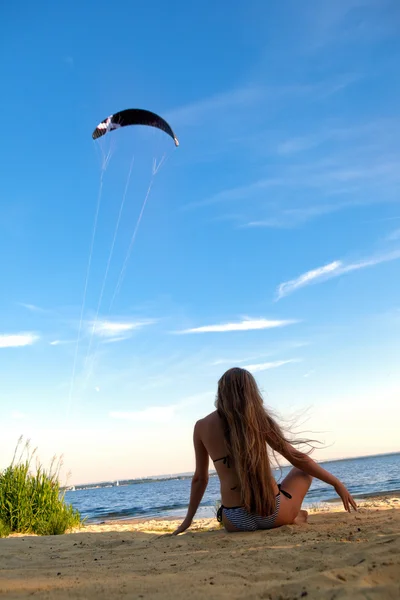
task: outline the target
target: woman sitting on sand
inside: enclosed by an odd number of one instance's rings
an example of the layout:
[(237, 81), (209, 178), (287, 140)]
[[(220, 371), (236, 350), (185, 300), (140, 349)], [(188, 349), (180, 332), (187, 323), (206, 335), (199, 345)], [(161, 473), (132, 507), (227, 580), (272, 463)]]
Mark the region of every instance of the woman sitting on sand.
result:
[[(254, 377), (246, 369), (234, 368), (227, 371), (219, 380), (215, 411), (196, 423), (194, 429), (194, 445), (196, 460), (196, 467), (192, 482), (190, 501), (186, 518), (173, 535), (181, 533), (189, 528), (204, 494), (208, 483), (209, 455), (213, 461), (220, 480), (222, 504), (217, 516), (228, 532), (275, 528), (287, 524), (307, 522), (307, 511), (300, 508), (314, 476), (333, 486), (343, 502), (345, 508), (349, 513), (352, 506), (357, 511), (357, 505), (345, 486), (334, 476), (321, 467), (306, 454), (296, 450), (285, 437), (281, 429), (263, 405), (263, 400)], [(266, 444), (274, 451), (278, 452), (294, 466), (279, 486), (273, 476)]]

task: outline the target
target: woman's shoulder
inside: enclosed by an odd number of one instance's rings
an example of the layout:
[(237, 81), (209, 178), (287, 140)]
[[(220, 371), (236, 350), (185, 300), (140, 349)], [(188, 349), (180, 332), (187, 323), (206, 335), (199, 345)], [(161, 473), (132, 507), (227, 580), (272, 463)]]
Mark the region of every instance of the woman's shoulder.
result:
[(200, 427), (209, 425), (218, 420), (219, 420), (219, 416), (217, 410), (215, 410), (204, 417), (200, 419), (196, 422), (195, 427)]

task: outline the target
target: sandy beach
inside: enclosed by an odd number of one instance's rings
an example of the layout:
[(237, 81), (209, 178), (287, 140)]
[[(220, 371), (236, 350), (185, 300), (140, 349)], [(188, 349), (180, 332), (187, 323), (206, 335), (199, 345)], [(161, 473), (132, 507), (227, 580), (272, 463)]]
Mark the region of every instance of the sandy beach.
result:
[(178, 523), (173, 521), (154, 520), (133, 523), (121, 522), (86, 526), (82, 530), (61, 536), (42, 537), (19, 535), (0, 540), (0, 595), (7, 598), (26, 598), (31, 596), (60, 599), (161, 598), (171, 599), (226, 598), (295, 600), (300, 598), (317, 599), (398, 599), (400, 595), (400, 494), (362, 500), (358, 513), (346, 514), (339, 505), (322, 506), (310, 512), (309, 524), (301, 526), (288, 526), (264, 532), (227, 534), (215, 519), (197, 520), (188, 531), (177, 537), (170, 535)]

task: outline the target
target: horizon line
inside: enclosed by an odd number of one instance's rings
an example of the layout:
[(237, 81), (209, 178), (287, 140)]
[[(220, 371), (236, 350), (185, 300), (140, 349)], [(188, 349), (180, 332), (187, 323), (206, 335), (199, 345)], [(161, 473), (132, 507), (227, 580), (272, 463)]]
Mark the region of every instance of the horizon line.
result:
[[(135, 481), (144, 480), (171, 479), (175, 477), (183, 476), (190, 477), (194, 475), (194, 470), (189, 472), (168, 473), (155, 475), (148, 475), (140, 477), (107, 479), (105, 480), (71, 484), (75, 486), (93, 485), (97, 484), (112, 483), (115, 481)], [(370, 458), (374, 458), (395, 455), (400, 455), (400, 449), (396, 451), (356, 456), (350, 456), (341, 458), (321, 460), (316, 462), (325, 464), (329, 463)], [(289, 464), (282, 467), (277, 466), (274, 470), (278, 470), (280, 468), (284, 468), (292, 463), (287, 463)], [(215, 469), (208, 472), (211, 473), (217, 473)]]

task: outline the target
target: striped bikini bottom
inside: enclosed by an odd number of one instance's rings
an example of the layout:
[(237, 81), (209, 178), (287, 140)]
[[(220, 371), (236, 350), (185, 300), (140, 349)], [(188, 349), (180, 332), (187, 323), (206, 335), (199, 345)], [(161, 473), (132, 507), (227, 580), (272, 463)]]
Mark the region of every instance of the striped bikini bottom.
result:
[(217, 513), (217, 520), (222, 523), (222, 515), (223, 511), (228, 520), (240, 531), (255, 531), (259, 529), (269, 529), (274, 527), (275, 521), (279, 511), (280, 505), (280, 495), (281, 493), (291, 500), (292, 496), (290, 494), (280, 488), (280, 484), (278, 484), (279, 492), (276, 497), (276, 506), (274, 512), (270, 515), (264, 517), (256, 514), (250, 513), (242, 506), (228, 507), (221, 505)]

